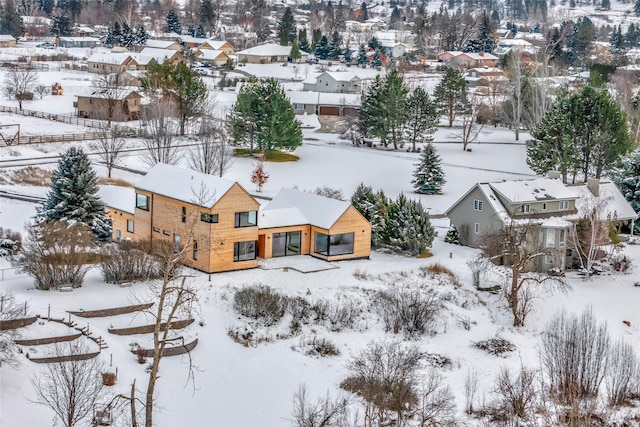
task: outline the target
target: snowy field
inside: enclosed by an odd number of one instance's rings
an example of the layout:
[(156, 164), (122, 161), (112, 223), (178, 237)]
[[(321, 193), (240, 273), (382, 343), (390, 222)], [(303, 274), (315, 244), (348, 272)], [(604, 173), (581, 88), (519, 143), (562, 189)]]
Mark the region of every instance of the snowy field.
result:
[[(461, 425), (475, 425), (463, 415), (463, 380), (471, 368), (478, 371), (480, 382), (479, 398), (491, 399), (492, 382), (502, 365), (515, 369), (522, 363), (536, 367), (538, 336), (547, 319), (560, 308), (578, 313), (590, 305), (599, 320), (606, 321), (613, 337), (625, 337), (640, 353), (640, 289), (633, 287), (640, 262), (640, 247), (628, 246), (624, 252), (635, 260), (632, 274), (596, 277), (589, 283), (570, 273), (568, 293), (542, 294), (523, 329), (513, 329), (504, 301), (497, 296), (478, 292), (471, 285), (470, 271), (464, 263), (477, 254), (476, 250), (442, 243), (448, 222), (439, 219), (434, 221), (439, 233), (432, 250), (434, 256), (425, 260), (372, 252), (371, 259), (334, 263), (335, 269), (305, 274), (292, 270), (264, 269), (209, 275), (194, 272), (194, 282), (200, 290), (200, 309), (195, 323), (184, 332), (187, 337), (198, 337), (199, 343), (193, 354), (196, 384), (188, 383), (186, 361), (179, 357), (163, 359), (157, 397), (159, 411), (156, 416), (157, 426), (247, 426), (288, 426), (292, 397), (298, 386), (305, 383), (313, 396), (340, 394), (339, 384), (347, 375), (346, 365), (352, 355), (363, 349), (372, 340), (402, 338), (386, 332), (377, 316), (367, 315), (354, 330), (332, 332), (323, 326), (304, 327), (301, 334), (287, 339), (273, 339), (277, 331), (286, 330), (287, 318), (275, 329), (261, 331), (274, 341), (247, 348), (231, 340), (226, 331), (244, 325), (232, 305), (234, 289), (259, 282), (276, 288), (290, 296), (331, 300), (349, 299), (366, 305), (369, 293), (383, 288), (385, 280), (401, 287), (404, 280), (397, 272), (412, 272), (437, 262), (453, 270), (462, 285), (460, 289), (446, 289), (455, 295), (438, 322), (436, 335), (416, 341), (423, 351), (449, 357), (452, 365), (438, 370), (455, 395)], [(514, 144), (513, 132), (500, 128), (485, 128), (479, 143), (471, 144), (472, 152), (463, 152), (455, 129), (441, 128), (435, 138), (445, 166), (447, 182), (442, 196), (417, 196), (409, 185), (418, 154), (355, 147), (334, 135), (305, 130), (305, 143), (294, 152), (301, 160), (291, 163), (266, 163), (269, 180), (262, 195), (273, 197), (282, 186), (311, 190), (324, 184), (341, 189), (348, 197), (361, 181), (394, 197), (401, 192), (420, 199), (433, 214), (442, 213), (475, 182), (523, 178), (533, 174), (526, 166), (524, 140)], [(0, 286), (28, 302), (31, 312), (45, 315), (50, 305), (53, 317), (67, 317), (66, 310), (117, 307), (144, 299), (148, 291), (144, 283), (122, 288), (104, 283), (97, 268), (88, 273), (84, 286), (70, 293), (34, 291), (31, 279), (15, 273), (4, 259), (0, 263), (5, 275)], [(1, 367), (0, 425), (28, 427), (48, 424), (53, 417), (51, 410), (32, 403), (34, 392), (28, 378), (37, 375), (42, 367), (23, 359), (19, 369)], [(139, 325), (152, 320), (124, 315), (88, 320), (94, 336), (103, 336), (109, 346), (100, 357), (118, 369), (118, 381), (109, 393), (127, 393), (134, 378), (141, 393), (145, 390), (146, 373), (129, 351), (131, 343), (147, 344), (148, 336), (121, 337), (109, 334), (106, 328)], [(25, 221), (34, 214), (36, 205), (0, 198), (0, 225), (21, 230)], [(321, 358), (308, 356), (298, 349), (302, 342), (314, 336), (330, 339), (340, 350), (340, 356)], [(500, 359), (473, 348), (471, 343), (498, 335), (515, 343), (517, 350)], [(251, 191), (256, 190), (248, 180), (255, 161), (238, 157), (225, 177), (239, 182)], [(43, 149), (50, 153), (68, 148), (68, 144), (12, 148), (11, 155), (0, 149), (0, 159), (29, 157)], [(24, 332), (29, 337), (60, 334), (59, 325), (35, 323)], [(0, 189), (43, 195), (47, 188), (1, 185)], [(124, 159), (129, 168), (145, 170), (146, 166), (135, 156)], [(114, 175), (135, 184), (140, 175), (116, 171)], [(23, 349), (33, 356), (44, 356), (47, 348), (33, 347)], [(467, 318), (473, 323), (469, 331), (460, 326), (459, 318)], [(305, 123), (314, 124), (314, 117), (304, 117)], [(87, 319), (76, 319), (81, 326), (87, 323)], [(295, 268), (296, 258), (286, 260)], [(371, 279), (359, 279), (365, 272)], [(97, 166), (100, 176), (106, 172)]]

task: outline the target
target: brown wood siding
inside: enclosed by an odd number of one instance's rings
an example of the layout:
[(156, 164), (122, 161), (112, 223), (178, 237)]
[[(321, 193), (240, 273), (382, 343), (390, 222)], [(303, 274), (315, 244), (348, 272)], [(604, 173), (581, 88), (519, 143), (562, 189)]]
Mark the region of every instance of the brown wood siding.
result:
[[(371, 246), (371, 224), (351, 205), (336, 222), (327, 230), (319, 227), (311, 226), (311, 233), (310, 254), (316, 257), (330, 261), (361, 258), (366, 258), (370, 256)], [(314, 246), (315, 232), (333, 235), (352, 232), (354, 233), (354, 249), (352, 254), (348, 254), (333, 256), (325, 256), (320, 254), (314, 253)]]
[[(116, 241), (116, 230), (120, 230), (121, 233), (120, 238), (128, 238), (132, 240), (136, 240), (136, 226), (133, 214), (117, 210), (111, 207), (107, 207), (107, 217), (112, 220), (112, 240)], [(127, 220), (134, 220), (134, 234), (127, 231)]]
[[(310, 253), (311, 235), (311, 227), (308, 225), (298, 225), (296, 226), (292, 226), (264, 229), (260, 229), (259, 233), (261, 238), (260, 241), (262, 245), (259, 249), (260, 256), (263, 258), (272, 258), (272, 238), (274, 233), (301, 231), (301, 246), (300, 250), (302, 255), (307, 255)], [(263, 235), (264, 237), (264, 241), (262, 241)]]

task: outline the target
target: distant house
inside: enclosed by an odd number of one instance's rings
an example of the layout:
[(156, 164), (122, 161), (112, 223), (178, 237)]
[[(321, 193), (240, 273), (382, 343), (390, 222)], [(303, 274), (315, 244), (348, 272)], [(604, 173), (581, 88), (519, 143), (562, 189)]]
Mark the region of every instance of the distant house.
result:
[(196, 49), (195, 55), (198, 61), (202, 62), (206, 62), (216, 66), (221, 66), (225, 65), (230, 58), (227, 54), (220, 50), (202, 49)]
[(189, 48), (193, 49), (198, 47), (208, 40), (205, 36), (205, 38), (199, 38), (188, 35), (182, 35), (180, 39), (181, 43), (185, 46)]
[(512, 38), (514, 39), (499, 39), (493, 52), (496, 56), (504, 56), (512, 50), (517, 50), (522, 51), (529, 54), (535, 55), (539, 51), (539, 47), (526, 40), (518, 38), (518, 39)]
[(223, 52), (227, 55), (233, 55), (235, 52), (235, 48), (229, 42), (225, 41), (207, 39), (198, 46), (197, 46), (199, 50), (203, 50), (207, 49), (214, 50), (219, 50)]
[(17, 43), (16, 39), (13, 36), (4, 34), (6, 35), (0, 35), (0, 47), (4, 48), (11, 47), (15, 47)]
[(322, 92), (339, 93), (360, 93), (362, 89), (361, 84), (361, 80), (358, 76), (351, 72), (328, 71), (320, 74), (313, 81), (305, 81), (303, 85), (305, 90)]
[(136, 66), (136, 70), (145, 70), (151, 61), (154, 60), (158, 63), (162, 63), (167, 60), (174, 64), (184, 62), (184, 58), (179, 51), (168, 49), (158, 49), (146, 47), (140, 52), (136, 54), (132, 54), (133, 62)]
[(286, 91), (286, 94), (292, 105), (296, 114), (317, 114), (321, 116), (342, 116), (357, 117), (361, 104), (361, 98), (360, 94), (336, 93), (305, 91)]
[[(258, 266), (258, 257), (263, 258), (306, 254), (329, 261), (370, 257), (371, 225), (350, 203), (292, 190), (283, 190), (261, 210), (259, 202), (238, 183), (218, 177), (164, 164), (157, 164), (135, 185), (134, 194), (127, 190), (127, 199), (110, 195), (114, 188), (103, 190), (108, 216), (114, 221), (112, 240), (125, 237), (135, 241), (166, 242), (180, 248), (189, 245), (189, 251), (184, 261), (187, 266), (210, 273), (254, 268)], [(196, 200), (194, 195), (203, 190), (210, 196), (205, 200)]]
[(110, 52), (108, 53), (94, 53), (87, 59), (88, 71), (94, 73), (119, 73), (129, 69), (130, 70), (136, 70), (136, 65), (131, 54), (127, 53), (116, 53)]
[[(271, 43), (257, 46), (237, 52), (239, 62), (244, 62), (257, 64), (274, 63), (284, 63), (288, 62), (291, 49), (291, 46), (282, 46), (278, 44)], [(305, 61), (308, 56), (306, 52), (301, 52), (301, 61)]]
[(480, 67), (478, 68), (472, 68), (468, 70), (465, 76), (468, 87), (472, 88), (479, 87), (495, 88), (499, 83), (509, 81), (501, 69), (494, 67)]
[(150, 39), (165, 40), (175, 41), (179, 41), (181, 37), (181, 35), (174, 32), (165, 32), (151, 31), (148, 33)]
[(406, 48), (404, 44), (389, 40), (381, 40), (380, 43), (381, 47), (380, 48), (381, 52), (383, 53), (388, 57), (392, 57), (397, 58), (403, 56), (406, 52)]
[(170, 50), (175, 50), (177, 51), (181, 49), (180, 43), (174, 40), (164, 40), (148, 39), (145, 44), (145, 48), (161, 49)]
[(444, 213), (458, 230), (460, 242), (465, 245), (479, 247), (486, 237), (511, 224), (527, 226), (530, 234), (527, 238), (528, 246), (545, 254), (536, 260), (528, 269), (538, 271), (547, 271), (553, 268), (565, 269), (570, 268), (573, 262), (574, 254), (568, 243), (570, 229), (577, 220), (586, 214), (590, 206), (594, 206), (594, 199), (602, 201), (604, 209), (601, 217), (616, 221), (636, 220), (637, 215), (621, 193), (613, 183), (589, 179), (588, 183), (575, 186), (567, 186), (557, 179), (540, 178), (530, 180), (477, 183)]
[(437, 55), (438, 60), (445, 62), (452, 63), (460, 67), (470, 68), (485, 67), (495, 67), (499, 58), (489, 53), (480, 52), (478, 53), (471, 53), (455, 51), (446, 51), (448, 52), (443, 52)]
[(92, 119), (106, 119), (105, 114), (109, 102), (115, 101), (116, 105), (112, 120), (115, 121), (123, 121), (136, 120), (139, 118), (142, 96), (135, 88), (122, 90), (115, 100), (113, 94), (109, 95), (94, 91), (85, 95), (77, 95), (77, 116)]
[(100, 44), (100, 39), (96, 37), (82, 36), (78, 36), (76, 37), (56, 37), (56, 42), (58, 46), (65, 48), (89, 48), (97, 46)]
[(78, 26), (73, 28), (73, 32), (74, 36), (81, 37), (91, 37), (95, 35), (96, 31), (93, 29), (89, 27), (85, 26)]

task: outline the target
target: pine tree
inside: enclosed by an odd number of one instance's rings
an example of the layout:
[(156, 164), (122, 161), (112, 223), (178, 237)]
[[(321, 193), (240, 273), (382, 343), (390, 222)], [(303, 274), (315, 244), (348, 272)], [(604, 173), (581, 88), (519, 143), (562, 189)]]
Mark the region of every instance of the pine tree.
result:
[(173, 32), (178, 34), (182, 34), (182, 27), (179, 20), (178, 16), (172, 8), (168, 13), (165, 19), (166, 24), (165, 29), (166, 32)]
[[(200, 15), (199, 17), (201, 22), (209, 31), (213, 31), (215, 29), (216, 15), (214, 9), (213, 4), (211, 0), (201, 0), (200, 9)], [(206, 37), (206, 30), (204, 31), (205, 35), (203, 36), (197, 36), (200, 37)]]
[(64, 13), (52, 16), (52, 20), (50, 26), (50, 34), (58, 36), (71, 36), (72, 32), (71, 18), (68, 13), (64, 12)]
[(116, 21), (113, 26), (108, 29), (107, 37), (106, 40), (106, 44), (112, 46), (120, 45), (121, 41), (121, 37), (122, 33), (120, 25), (118, 21)]
[(289, 55), (293, 63), (294, 62), (299, 62), (301, 55), (300, 49), (298, 45), (297, 41), (294, 41), (291, 48), (290, 55)]
[(449, 123), (449, 127), (452, 127), (453, 122), (458, 115), (466, 111), (466, 95), (467, 89), (465, 80), (462, 72), (454, 68), (448, 68), (442, 79), (436, 86), (434, 90), (434, 97), (439, 110), (440, 114), (445, 115)]
[(21, 37), (24, 33), (24, 27), (22, 19), (18, 13), (15, 4), (13, 0), (6, 0), (3, 8), (0, 9), (0, 34), (10, 34), (16, 38)]
[(434, 237), (434, 230), (430, 222), (429, 216), (421, 202), (409, 199), (401, 193), (397, 199), (388, 204), (383, 233), (382, 238), (381, 246), (409, 255), (414, 256), (422, 254), (432, 244)]
[(365, 21), (369, 19), (368, 17), (368, 13), (367, 6), (366, 2), (362, 2), (361, 6), (362, 16), (362, 21)]
[[(640, 213), (640, 147), (621, 159), (618, 167), (612, 170), (611, 177), (613, 181), (631, 205), (636, 213)], [(640, 221), (635, 221), (635, 234), (640, 233)]]
[(382, 47), (379, 41), (378, 40), (374, 35), (369, 41), (367, 46), (373, 50), (376, 50)]
[(352, 52), (348, 45), (347, 47), (345, 47), (343, 55), (345, 63), (347, 64), (351, 64), (353, 59), (352, 56)]
[(352, 195), (351, 202), (354, 207), (371, 223), (372, 231), (371, 239), (373, 247), (378, 247), (381, 243), (385, 222), (385, 218), (389, 202), (387, 198), (381, 190), (376, 193), (374, 193), (371, 187), (360, 183)]
[(421, 156), (421, 160), (413, 174), (414, 179), (412, 183), (417, 193), (424, 194), (439, 194), (445, 182), (444, 173), (442, 169), (442, 162), (434, 145), (430, 143), (425, 146)]
[(460, 244), (458, 231), (455, 225), (451, 224), (444, 238), (444, 242), (446, 243), (455, 244)]
[(286, 47), (289, 43), (294, 41), (296, 37), (296, 26), (294, 18), (291, 10), (288, 6), (285, 10), (281, 21), (278, 25), (278, 35), (281, 45)]
[(431, 99), (426, 91), (418, 86), (409, 96), (407, 100), (407, 121), (404, 128), (405, 142), (412, 144), (412, 149), (415, 153), (417, 149), (416, 144), (428, 142), (432, 141), (438, 123), (439, 115), (435, 103)]
[(204, 28), (203, 23), (199, 23), (195, 30), (194, 31), (194, 37), (199, 38), (206, 38), (207, 36), (207, 34)]
[(639, 34), (635, 27), (634, 23), (630, 23), (627, 29), (627, 31), (625, 35), (625, 46), (629, 48), (634, 48), (638, 46), (639, 36)]
[(367, 64), (368, 60), (367, 53), (365, 46), (361, 44), (358, 51), (357, 60), (357, 64), (363, 67)]
[(315, 51), (315, 56), (320, 60), (326, 60), (330, 54), (331, 48), (329, 44), (328, 38), (324, 35), (323, 35), (316, 46)]
[(618, 56), (622, 54), (624, 50), (625, 45), (624, 43), (624, 39), (621, 28), (621, 25), (618, 25), (617, 29), (612, 32), (610, 39), (610, 51), (614, 56)]
[(341, 51), (340, 44), (341, 46), (342, 41), (340, 36), (338, 32), (334, 32), (332, 39), (329, 45), (328, 59), (338, 59), (340, 55)]
[(126, 47), (128, 49), (130, 48), (134, 45), (135, 41), (135, 36), (133, 31), (126, 22), (123, 22), (122, 27), (122, 33), (120, 41), (122, 46)]
[(134, 36), (135, 42), (133, 43), (137, 46), (142, 46), (146, 45), (147, 39), (148, 41), (149, 36), (145, 28), (141, 24), (136, 27), (136, 28), (134, 32)]
[(382, 67), (383, 63), (382, 62), (382, 58), (379, 50), (375, 50), (374, 54), (372, 57), (370, 66), (372, 67), (370, 68), (377, 68)]
[(111, 223), (106, 217), (106, 212), (103, 203), (97, 195), (98, 187), (97, 176), (87, 156), (81, 149), (71, 148), (62, 154), (58, 162), (58, 167), (53, 173), (51, 179), (51, 187), (46, 199), (39, 209), (35, 219), (39, 223), (46, 222), (65, 221), (83, 225), (90, 228), (93, 234), (100, 240), (109, 240), (111, 236)]
[(640, 16), (640, 0), (636, 0), (635, 4), (634, 5), (634, 12), (636, 16)]
[(298, 34), (298, 38), (299, 48), (300, 50), (305, 52), (310, 53), (311, 49), (311, 47), (307, 38), (307, 32), (306, 28), (299, 30)]

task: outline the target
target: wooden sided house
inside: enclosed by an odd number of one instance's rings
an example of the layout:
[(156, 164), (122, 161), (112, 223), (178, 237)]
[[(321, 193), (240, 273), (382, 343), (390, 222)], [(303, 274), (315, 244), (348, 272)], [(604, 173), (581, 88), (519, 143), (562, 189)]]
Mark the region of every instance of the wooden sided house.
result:
[[(238, 183), (218, 177), (164, 164), (157, 164), (140, 181), (129, 198), (135, 198), (135, 208), (127, 198), (104, 198), (109, 217), (113, 220), (113, 239), (165, 241), (179, 247), (189, 244), (190, 248), (185, 261), (186, 266), (210, 273), (258, 267), (258, 259), (295, 255), (309, 255), (329, 261), (362, 258), (368, 258), (370, 253), (371, 225), (350, 203), (292, 190), (283, 190), (264, 207)], [(186, 243), (185, 238), (193, 239)]]

